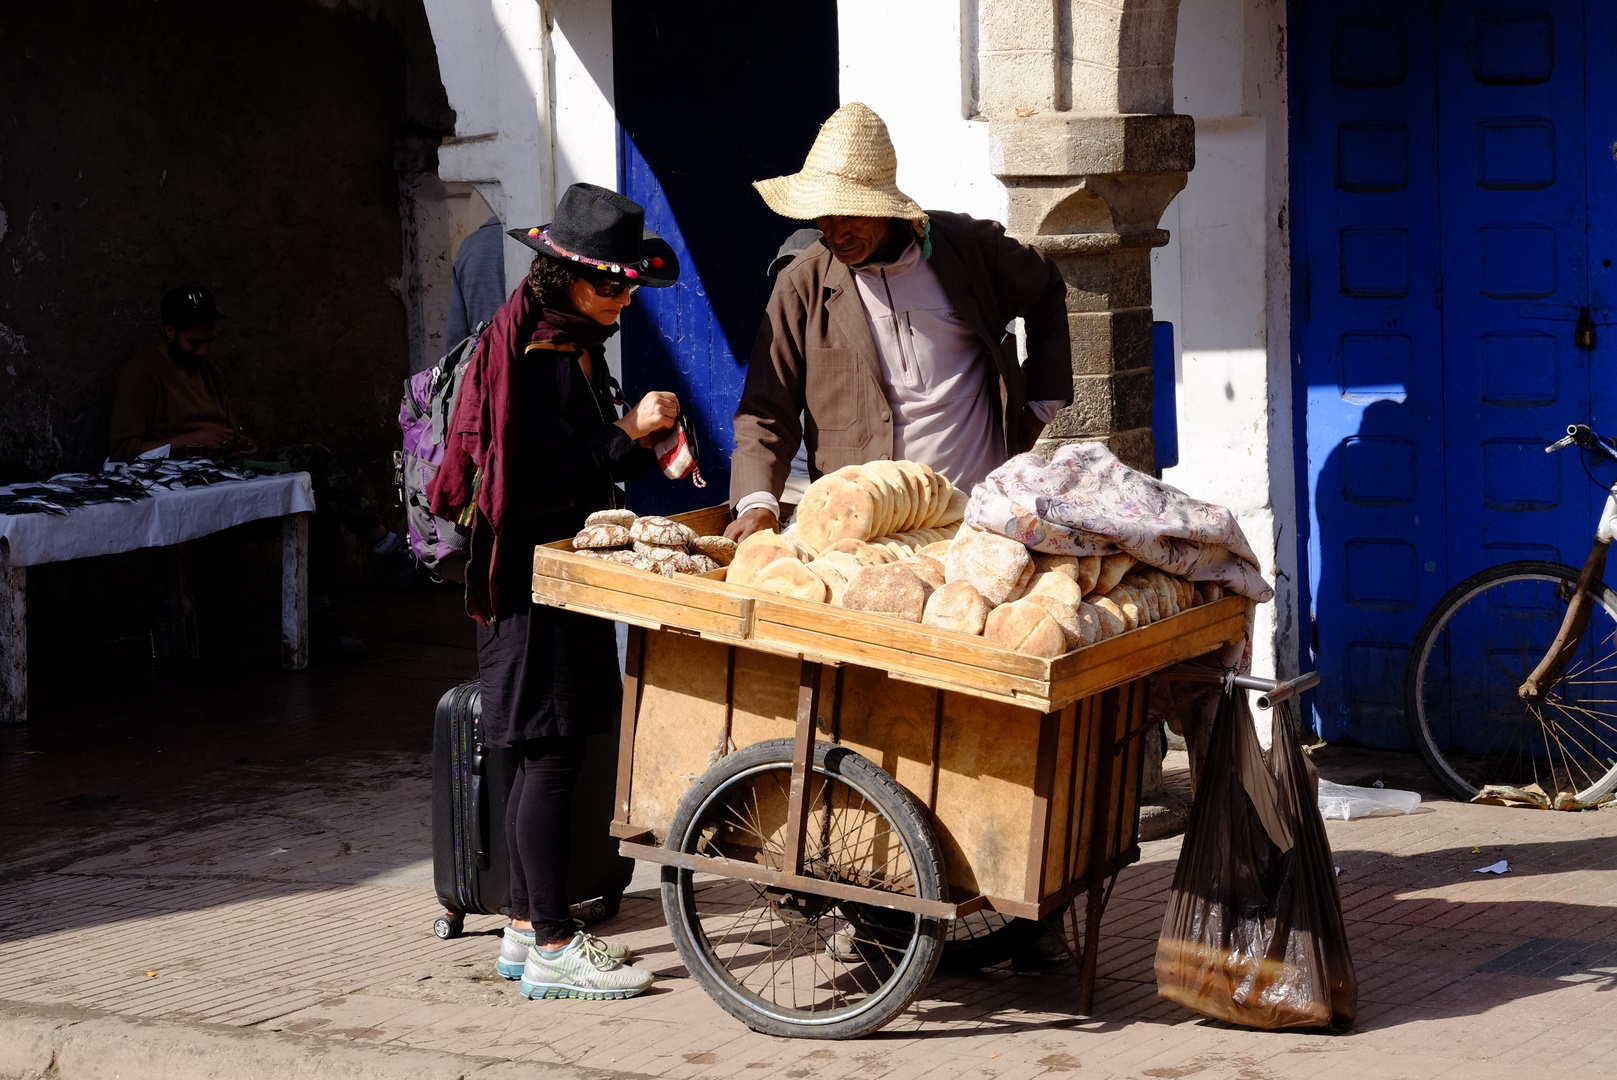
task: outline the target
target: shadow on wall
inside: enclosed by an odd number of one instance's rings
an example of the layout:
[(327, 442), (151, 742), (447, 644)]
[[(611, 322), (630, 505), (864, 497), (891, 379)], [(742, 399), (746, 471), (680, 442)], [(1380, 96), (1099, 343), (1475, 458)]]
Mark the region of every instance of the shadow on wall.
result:
[(624, 391), (630, 401), (655, 388), (676, 391), (697, 422), (706, 490), (653, 475), (631, 485), (631, 503), (642, 512), (678, 512), (727, 500), (734, 416), (751, 350), (774, 281), (764, 271), (784, 239), (803, 224), (771, 213), (750, 183), (800, 169), (819, 127), (839, 105), (836, 3), (827, 0), (761, 7), (737, 2), (614, 0), (614, 93), (620, 130), (620, 189), (647, 208), (647, 226), (672, 242), (682, 262), (682, 280), (671, 289), (641, 290), (624, 316)]

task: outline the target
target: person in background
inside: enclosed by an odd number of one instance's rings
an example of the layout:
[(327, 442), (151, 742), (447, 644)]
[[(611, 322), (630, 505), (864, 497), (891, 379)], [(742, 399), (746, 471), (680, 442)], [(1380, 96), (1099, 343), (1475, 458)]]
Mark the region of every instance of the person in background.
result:
[[(872, 460), (906, 458), (930, 465), (967, 490), (1011, 455), (1027, 450), (1074, 392), (1064, 280), (1056, 265), (1038, 251), (1007, 236), (1001, 225), (955, 213), (925, 211), (896, 187), (897, 160), (886, 126), (872, 110), (857, 101), (842, 107), (825, 123), (800, 173), (754, 184), (772, 210), (788, 218), (813, 220), (824, 235), (780, 271), (754, 348), (736, 418), (730, 502), (737, 516), (726, 534), (735, 540), (781, 525), (781, 499), (796, 452), (806, 443), (811, 477)], [(1020, 364), (1011, 322), (1024, 319), (1028, 360)]]
[(602, 348), (639, 286), (669, 287), (679, 279), (679, 263), (668, 243), (643, 232), (643, 208), (616, 191), (575, 183), (562, 195), (552, 224), (508, 233), (537, 253), (526, 279), (499, 309), (469, 363), (450, 423), (443, 464), (426, 491), (433, 514), (473, 524), (465, 588), (468, 612), (476, 620), (483, 734), (492, 745), (518, 747), (522, 761), (506, 807), (513, 923), (505, 930), (496, 970), (530, 998), (627, 998), (651, 985), (651, 974), (626, 963), (630, 953), (578, 929), (570, 916), (568, 884), (573, 796), (590, 735), (609, 730), (623, 695), (613, 623), (531, 601), (534, 546), (576, 535), (592, 512), (619, 507), (618, 485), (655, 467), (655, 434), (673, 427), (681, 406), (673, 393), (651, 392), (621, 416)]
[[(391, 589), (403, 591), (423, 579), (399, 536), (387, 529), (329, 449), (316, 443), (263, 451), (241, 427), (221, 371), (211, 356), (222, 318), (211, 291), (197, 284), (169, 289), (160, 302), (162, 337), (155, 347), (142, 350), (122, 369), (115, 392), (109, 434), (109, 458), (126, 462), (166, 447), (167, 454), (252, 462), (310, 474), (316, 508), (310, 527), (310, 641), (313, 655), (321, 660), (363, 658), (364, 644), (344, 634), (331, 609), (339, 559), (340, 528), (345, 526), (371, 548)], [(248, 525), (222, 535), (217, 543), (238, 547), (253, 529)], [(238, 559), (226, 555), (221, 567)], [(231, 610), (228, 601), (222, 601), (220, 610)]]
[[(805, 439), (799, 446), (791, 461), (789, 474), (779, 498), (781, 520), (789, 520), (805, 493), (811, 481), (807, 456), (807, 444)], [(803, 228), (795, 231), (785, 240), (767, 267), (766, 275), (773, 277), (794, 261), (797, 256), (824, 236), (818, 228)]]
[(452, 290), (444, 342), (445, 349), (451, 348), (469, 336), (475, 327), (491, 320), (506, 299), (503, 225), (497, 216), (491, 216), (481, 227), (465, 237), (456, 256), (452, 274)]

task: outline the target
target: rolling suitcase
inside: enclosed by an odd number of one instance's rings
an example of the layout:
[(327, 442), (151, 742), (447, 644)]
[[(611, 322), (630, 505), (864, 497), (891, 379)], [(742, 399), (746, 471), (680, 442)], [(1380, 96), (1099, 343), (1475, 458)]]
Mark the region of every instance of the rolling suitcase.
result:
[[(433, 751), (432, 813), (434, 884), (445, 912), (433, 923), (434, 934), (445, 939), (459, 935), (466, 914), (509, 914), (509, 858), (505, 829), (505, 811), (520, 757), (514, 749), (484, 745), (480, 726), (480, 684), (474, 680), (449, 690), (439, 701), (436, 712)], [(618, 854), (617, 841), (609, 835), (617, 773), (617, 722), (611, 732), (591, 737), (585, 763), (574, 794), (572, 851), (569, 872), (570, 901), (575, 905), (589, 902), (592, 920), (614, 917), (634, 871), (634, 862)]]

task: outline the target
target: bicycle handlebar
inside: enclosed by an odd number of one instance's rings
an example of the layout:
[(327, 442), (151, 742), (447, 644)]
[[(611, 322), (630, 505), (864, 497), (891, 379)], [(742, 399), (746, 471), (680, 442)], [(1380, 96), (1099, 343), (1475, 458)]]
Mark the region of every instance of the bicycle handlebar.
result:
[(1567, 436), (1545, 447), (1545, 453), (1552, 453), (1575, 444), (1582, 450), (1600, 453), (1612, 461), (1617, 462), (1617, 450), (1614, 450), (1612, 441), (1597, 434), (1587, 424), (1574, 424), (1567, 427)]

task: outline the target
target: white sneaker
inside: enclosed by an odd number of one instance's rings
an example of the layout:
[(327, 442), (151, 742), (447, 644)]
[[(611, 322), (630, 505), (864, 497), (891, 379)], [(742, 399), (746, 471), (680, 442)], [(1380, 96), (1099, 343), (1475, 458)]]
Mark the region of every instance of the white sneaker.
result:
[(604, 943), (584, 932), (579, 932), (566, 946), (554, 952), (547, 952), (536, 947), (530, 948), (521, 978), (520, 991), (527, 998), (623, 999), (638, 995), (653, 983), (654, 977), (649, 973), (613, 958)]

